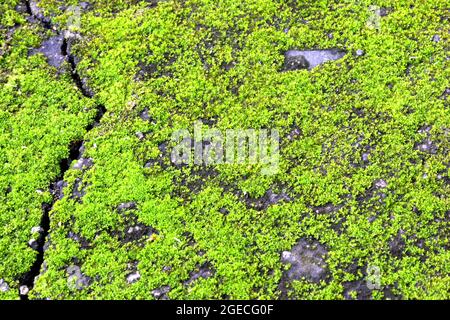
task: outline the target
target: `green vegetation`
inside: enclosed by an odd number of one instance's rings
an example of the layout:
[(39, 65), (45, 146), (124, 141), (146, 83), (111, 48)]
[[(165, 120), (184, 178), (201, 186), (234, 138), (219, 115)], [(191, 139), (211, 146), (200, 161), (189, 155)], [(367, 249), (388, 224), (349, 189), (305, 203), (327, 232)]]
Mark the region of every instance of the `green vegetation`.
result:
[[(95, 96), (85, 97), (72, 76), (73, 66), (66, 60), (58, 69), (49, 65), (44, 54), (32, 52), (46, 39), (64, 32), (70, 16), (58, 0), (40, 0), (42, 15), (51, 19), (54, 31), (17, 9), (18, 0), (6, 0), (0, 4), (0, 250), (0, 276), (11, 289), (0, 293), (0, 299), (18, 299), (20, 282), (38, 255), (27, 243), (34, 237), (30, 230), (40, 224), (44, 204), (52, 205), (44, 262), (29, 297), (57, 299), (210, 299), (214, 298), (257, 299), (289, 298), (314, 299), (371, 298), (450, 299), (450, 8), (445, 0), (348, 1), (242, 0), (92, 1), (81, 13), (79, 36), (71, 40), (70, 55), (76, 58), (76, 72)], [(263, 176), (259, 165), (176, 166), (170, 163), (171, 134), (178, 129), (192, 130), (196, 120), (203, 120), (205, 128), (278, 128), (281, 138), (280, 171), (275, 175)], [(326, 274), (320, 282), (303, 279), (285, 281), (288, 266), (281, 262), (282, 251), (290, 251), (301, 238), (326, 247)], [(291, 49), (330, 49), (346, 50), (346, 56), (311, 69), (282, 72), (285, 52)], [(48, 185), (61, 179), (60, 163), (70, 158), (70, 148), (83, 140), (83, 157), (93, 162), (82, 170), (74, 168), (75, 158), (64, 175), (65, 186), (62, 199), (50, 193)], [(375, 266), (380, 270), (380, 289), (365, 290), (368, 267)], [(269, 192), (288, 195), (288, 199), (260, 207), (254, 204)], [(107, 110), (98, 124), (93, 125), (100, 106)], [(382, 8), (382, 14), (373, 14), (373, 5)], [(64, 5), (78, 5), (78, 1), (64, 1)], [(74, 266), (81, 269), (74, 278), (72, 272)], [(141, 115), (147, 109), (149, 119)]]

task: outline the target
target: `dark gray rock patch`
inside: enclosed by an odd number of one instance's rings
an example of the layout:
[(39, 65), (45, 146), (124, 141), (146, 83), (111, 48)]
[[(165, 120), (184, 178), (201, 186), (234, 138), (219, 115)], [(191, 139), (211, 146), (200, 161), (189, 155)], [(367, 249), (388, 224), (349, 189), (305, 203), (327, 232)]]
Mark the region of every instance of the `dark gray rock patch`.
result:
[(39, 248), (39, 244), (37, 240), (36, 239), (32, 239), (30, 240), (29, 240), (28, 244), (30, 248), (37, 251)]
[(389, 248), (391, 255), (399, 259), (403, 257), (403, 254), (406, 247), (406, 245), (405, 241), (403, 237), (404, 231), (400, 230), (396, 236), (389, 242)]
[(370, 300), (372, 296), (372, 290), (369, 289), (365, 280), (358, 280), (354, 281), (346, 282), (343, 283), (344, 291), (344, 298), (347, 300), (355, 300), (353, 299), (362, 300)]
[(151, 292), (154, 298), (158, 300), (169, 300), (169, 298), (167, 294), (170, 292), (171, 288), (170, 286), (163, 286), (159, 288), (154, 290)]
[(290, 265), (290, 268), (284, 273), (285, 281), (300, 280), (305, 279), (314, 283), (318, 283), (326, 278), (327, 274), (327, 264), (325, 260), (328, 252), (323, 245), (316, 241), (309, 241), (305, 239), (301, 239), (290, 251), (283, 251), (281, 258), (282, 263)]
[(328, 214), (339, 211), (343, 206), (344, 205), (335, 205), (331, 203), (328, 203), (328, 204), (321, 206), (313, 207), (312, 210), (317, 214)]
[(71, 198), (76, 200), (81, 203), (81, 199), (85, 196), (86, 193), (86, 189), (87, 185), (85, 184), (81, 178), (76, 178), (74, 184)]
[(92, 246), (88, 240), (84, 237), (79, 234), (72, 231), (69, 231), (67, 237), (71, 239), (79, 244), (81, 249), (88, 249), (92, 248)]
[(446, 88), (441, 96), (441, 99), (446, 100), (447, 100), (450, 95), (450, 88)]
[(127, 266), (128, 273), (126, 277), (126, 280), (128, 284), (132, 284), (140, 280), (141, 276), (138, 270), (138, 261), (132, 261), (128, 263)]
[(8, 284), (4, 279), (0, 279), (0, 292), (6, 292), (10, 290), (10, 288)]
[(273, 205), (277, 204), (281, 202), (289, 202), (293, 200), (286, 192), (282, 191), (273, 191), (273, 189), (269, 189), (262, 197), (258, 198), (251, 198), (246, 195), (236, 194), (239, 196), (243, 196), (245, 199), (246, 206), (249, 208), (260, 211), (265, 210), (269, 207)]
[(131, 273), (128, 275), (127, 275), (126, 279), (128, 284), (132, 284), (140, 280), (141, 277), (139, 272), (138, 271), (134, 271), (136, 272)]
[(152, 227), (140, 222), (135, 214), (125, 211), (135, 207), (135, 203), (129, 203), (127, 204), (123, 204), (127, 209), (122, 209), (120, 212), (122, 216), (123, 220), (123, 226), (120, 230), (116, 230), (112, 231), (111, 235), (116, 237), (120, 243), (124, 244), (132, 242), (136, 245), (141, 247), (145, 245), (146, 241), (149, 240), (152, 235), (157, 235), (158, 231)]
[(46, 40), (42, 43), (41, 47), (36, 50), (33, 50), (32, 54), (41, 53), (46, 57), (48, 63), (52, 66), (58, 68), (63, 64), (67, 57), (63, 54), (62, 48), (64, 41), (64, 37), (60, 35), (57, 35)]
[(184, 282), (184, 285), (187, 286), (191, 285), (193, 283), (197, 280), (201, 278), (206, 279), (211, 277), (214, 275), (214, 271), (212, 265), (208, 262), (198, 267), (198, 269), (190, 273), (190, 276), (188, 280)]
[(59, 180), (52, 186), (51, 191), (52, 194), (55, 198), (60, 200), (61, 199), (64, 197), (64, 193), (63, 191), (67, 184), (64, 180)]
[(327, 49), (323, 50), (290, 50), (285, 53), (284, 71), (290, 71), (302, 69), (306, 69), (310, 70), (317, 66), (322, 64), (328, 61), (332, 61), (337, 60), (343, 58), (346, 54), (346, 52), (341, 50), (335, 49)]
[(293, 141), (302, 135), (302, 130), (297, 126), (293, 126), (292, 129), (287, 136), (287, 140), (289, 141)]
[(138, 70), (134, 78), (135, 81), (144, 81), (148, 79), (157, 72), (157, 65), (155, 64), (146, 64), (143, 62), (139, 62), (137, 66)]
[(383, 179), (379, 179), (374, 182), (374, 188), (377, 189), (383, 189), (387, 187), (388, 186), (387, 182)]
[(421, 142), (417, 144), (416, 143), (415, 149), (425, 153), (432, 154), (436, 154), (438, 150), (438, 148), (435, 144), (431, 139), (427, 138)]
[(93, 166), (93, 159), (91, 158), (86, 158), (80, 157), (73, 166), (73, 169), (80, 170), (84, 170), (88, 169)]
[(145, 108), (140, 114), (140, 118), (144, 121), (150, 121), (151, 119), (151, 118), (148, 112), (149, 112), (148, 108)]
[(129, 202), (125, 203), (121, 203), (117, 208), (118, 211), (120, 212), (128, 210), (132, 210), (137, 208), (137, 204), (134, 202)]
[(432, 126), (426, 124), (421, 127), (417, 132), (425, 136), (425, 137), (421, 142), (417, 143), (415, 143), (414, 148), (415, 149), (420, 151), (424, 153), (432, 154), (436, 154), (438, 152), (438, 148), (434, 141), (431, 138), (431, 134)]
[(68, 277), (67, 281), (68, 285), (71, 290), (82, 290), (90, 285), (92, 281), (91, 278), (83, 274), (80, 267), (76, 265), (70, 265), (66, 270)]

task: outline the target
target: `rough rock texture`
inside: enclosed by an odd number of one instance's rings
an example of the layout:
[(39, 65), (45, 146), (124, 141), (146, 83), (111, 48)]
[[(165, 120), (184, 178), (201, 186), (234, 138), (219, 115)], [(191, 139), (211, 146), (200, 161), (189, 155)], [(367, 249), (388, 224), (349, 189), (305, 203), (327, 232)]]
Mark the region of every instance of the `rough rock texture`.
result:
[[(7, 0), (0, 3), (0, 251), (0, 299), (394, 299), (449, 299), (450, 161), (450, 14), (447, 1), (383, 1), (382, 5), (367, 1), (222, 0), (158, 1), (117, 0), (80, 2)], [(264, 161), (206, 163), (194, 157), (194, 148), (214, 152), (212, 132), (225, 134), (233, 130), (245, 130), (246, 134), (276, 131), (279, 139), (272, 170), (267, 170)], [(189, 164), (173, 164), (171, 157), (183, 141)], [(258, 158), (267, 161), (258, 145)], [(251, 135), (239, 142), (250, 142)]]
[(290, 71), (300, 69), (311, 69), (326, 62), (340, 59), (344, 57), (346, 53), (343, 51), (335, 49), (328, 49), (326, 50), (290, 50), (285, 53), (285, 71)]
[(282, 253), (281, 260), (284, 264), (289, 264), (290, 266), (286, 273), (286, 278), (289, 280), (298, 280), (305, 279), (312, 282), (319, 282), (325, 279), (327, 272), (327, 265), (325, 259), (328, 252), (327, 251), (324, 246), (317, 242), (313, 241), (309, 241), (302, 239), (293, 247), (291, 251), (285, 251)]

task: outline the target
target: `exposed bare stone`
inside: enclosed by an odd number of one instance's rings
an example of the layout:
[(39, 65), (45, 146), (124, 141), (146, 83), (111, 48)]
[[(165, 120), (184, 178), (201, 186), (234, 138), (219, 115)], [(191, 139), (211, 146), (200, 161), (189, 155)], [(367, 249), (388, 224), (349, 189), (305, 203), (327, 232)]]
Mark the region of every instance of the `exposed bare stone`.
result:
[(426, 139), (416, 146), (416, 149), (422, 152), (428, 153), (431, 154), (436, 154), (438, 149), (436, 145), (430, 139)]
[(342, 208), (342, 205), (336, 205), (329, 203), (327, 204), (322, 206), (314, 207), (313, 210), (316, 214), (327, 214), (338, 211)]
[(211, 265), (208, 263), (206, 263), (201, 266), (195, 271), (190, 273), (190, 278), (186, 281), (184, 283), (185, 285), (189, 285), (193, 283), (195, 281), (200, 278), (206, 279), (212, 276), (213, 276), (214, 272), (212, 269)]
[(163, 286), (163, 287), (156, 289), (151, 292), (155, 299), (160, 300), (167, 300), (169, 299), (167, 295), (170, 292), (171, 288), (170, 286)]
[(42, 227), (40, 226), (36, 226), (35, 228), (34, 226), (31, 230), (31, 232), (32, 234), (37, 233), (42, 233), (44, 231)]
[(146, 121), (150, 121), (151, 119), (151, 118), (148, 113), (149, 110), (146, 108), (141, 112), (140, 116), (142, 120)]
[(24, 285), (20, 286), (19, 290), (19, 294), (23, 296), (27, 295), (29, 291), (29, 290), (28, 286)]
[(386, 188), (388, 185), (386, 181), (382, 179), (379, 179), (375, 181), (374, 186), (375, 188), (379, 189)]
[(291, 265), (291, 267), (286, 271), (285, 276), (287, 280), (299, 280), (304, 278), (312, 282), (317, 283), (325, 279), (327, 272), (327, 265), (325, 261), (325, 258), (328, 253), (324, 246), (316, 241), (309, 241), (302, 239), (291, 249), (293, 250), (283, 252), (281, 258), (282, 263)]
[(8, 283), (3, 279), (0, 279), (0, 292), (6, 292), (10, 290)]
[(438, 43), (436, 42), (440, 42), (441, 39), (439, 35), (435, 35), (432, 37), (432, 41)]
[(74, 289), (81, 290), (85, 288), (90, 285), (91, 281), (91, 279), (82, 273), (80, 267), (76, 265), (70, 265), (66, 270), (69, 275), (68, 280), (68, 284), (69, 288), (73, 290)]
[(301, 69), (306, 69), (310, 70), (315, 67), (328, 61), (336, 60), (340, 59), (345, 56), (346, 53), (343, 51), (335, 49), (327, 49), (323, 50), (290, 50), (285, 53), (284, 71), (291, 71)]
[(137, 131), (136, 136), (139, 140), (143, 140), (145, 137), (145, 136), (142, 132), (138, 132)]
[[(365, 280), (359, 280), (355, 281), (347, 282), (343, 283), (344, 291), (344, 298), (347, 300), (357, 299), (362, 300), (367, 300), (371, 298), (371, 291), (367, 286), (367, 284)], [(356, 297), (351, 296), (353, 291)]]
[(121, 203), (117, 208), (118, 211), (123, 211), (127, 210), (136, 209), (137, 206), (135, 202), (129, 202), (127, 203)]
[(81, 158), (73, 165), (73, 169), (80, 170), (84, 170), (89, 168), (92, 167), (93, 163), (93, 159), (91, 158)]
[(34, 250), (38, 250), (39, 246), (38, 242), (34, 239), (30, 239), (32, 240), (29, 240), (28, 244), (30, 247), (31, 248)]
[(127, 282), (130, 284), (137, 282), (141, 277), (139, 272), (137, 270), (137, 272), (129, 274), (127, 277)]
[(52, 37), (42, 43), (41, 47), (33, 51), (33, 53), (42, 53), (47, 59), (48, 64), (54, 67), (58, 68), (65, 62), (66, 58), (61, 49), (64, 41), (64, 37), (60, 35)]

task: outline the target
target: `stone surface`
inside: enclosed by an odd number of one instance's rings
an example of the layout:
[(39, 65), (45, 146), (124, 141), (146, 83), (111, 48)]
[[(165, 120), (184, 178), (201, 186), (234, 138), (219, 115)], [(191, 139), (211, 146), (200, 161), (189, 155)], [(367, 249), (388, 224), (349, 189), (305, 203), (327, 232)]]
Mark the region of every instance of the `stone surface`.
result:
[(88, 168), (92, 167), (93, 163), (93, 159), (91, 158), (81, 158), (76, 161), (77, 162), (73, 165), (73, 169), (82, 170), (88, 169)]
[(317, 66), (322, 64), (326, 62), (340, 59), (344, 57), (346, 53), (343, 51), (335, 49), (328, 49), (324, 50), (290, 50), (285, 53), (285, 71), (290, 71), (300, 69), (306, 69), (310, 70)]
[(386, 181), (382, 179), (379, 179), (375, 181), (374, 186), (375, 188), (380, 189), (386, 188), (388, 185)]
[(285, 274), (287, 280), (298, 280), (305, 279), (312, 282), (317, 283), (325, 279), (327, 272), (327, 265), (325, 261), (325, 258), (328, 253), (325, 247), (316, 241), (309, 241), (305, 239), (302, 239), (293, 247), (291, 251), (286, 251), (282, 253), (281, 258), (282, 263), (291, 265)]
[(121, 203), (117, 208), (118, 211), (123, 211), (128, 210), (135, 209), (137, 206), (135, 202), (128, 202), (126, 203)]
[(32, 234), (37, 233), (42, 233), (44, 231), (42, 227), (40, 226), (36, 226), (35, 228), (34, 226), (31, 230), (31, 232)]
[(3, 279), (0, 279), (0, 292), (6, 292), (10, 290), (8, 283)]
[(20, 295), (24, 296), (28, 294), (29, 290), (28, 286), (24, 285), (23, 285), (19, 287), (19, 291)]
[(80, 290), (81, 290), (89, 286), (91, 282), (91, 279), (82, 273), (80, 267), (76, 265), (70, 265), (66, 270), (67, 274), (69, 275), (67, 280), (69, 288), (73, 290), (75, 289)]
[(127, 282), (130, 284), (137, 282), (141, 277), (139, 272), (134, 272), (136, 273), (132, 273), (127, 276)]
[(151, 292), (155, 299), (160, 300), (167, 300), (169, 299), (167, 295), (170, 292), (171, 288), (170, 286), (163, 286), (163, 287), (156, 289)]
[(46, 57), (49, 64), (54, 67), (59, 68), (64, 62), (66, 58), (63, 53), (61, 48), (64, 40), (63, 36), (57, 35), (47, 40), (42, 43), (41, 47), (34, 51), (34, 53), (42, 53)]

